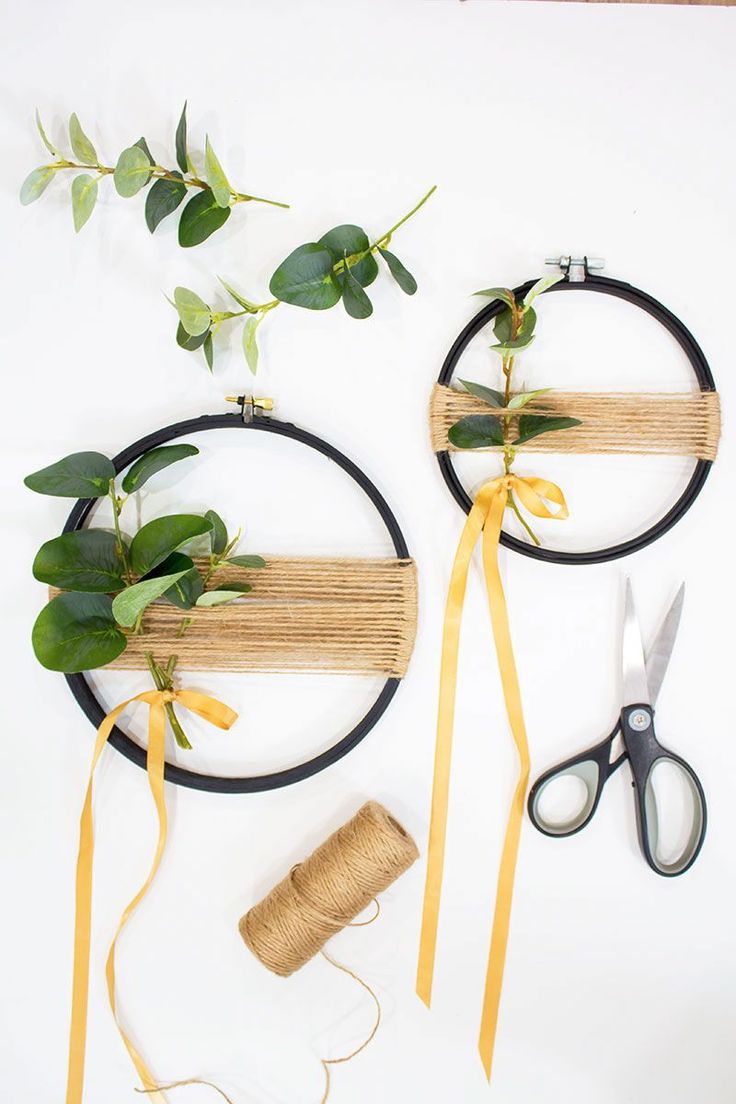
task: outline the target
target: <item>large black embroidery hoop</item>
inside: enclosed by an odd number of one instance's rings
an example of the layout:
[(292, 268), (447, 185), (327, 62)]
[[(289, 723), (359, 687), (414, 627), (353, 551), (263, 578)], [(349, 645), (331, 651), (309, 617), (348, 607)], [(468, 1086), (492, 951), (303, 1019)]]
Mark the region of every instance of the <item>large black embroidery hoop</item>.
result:
[[(381, 493), (361, 469), (336, 448), (319, 437), (292, 424), (261, 415), (246, 400), (241, 398), (242, 414), (203, 415), (167, 426), (136, 441), (112, 459), (118, 474), (148, 450), (189, 434), (214, 429), (244, 428), (279, 435), (303, 444), (333, 461), (360, 487), (377, 511), (387, 530), (398, 559), (409, 559), (409, 553), (404, 536), (394, 515)], [(172, 763), (165, 763), (165, 781), (189, 788), (216, 793), (252, 793), (280, 788), (303, 780), (322, 771), (346, 755), (371, 731), (386, 710), (402, 680), (396, 677), (388, 677), (374, 702), (359, 722), (331, 747), (312, 758), (294, 766), (266, 774), (251, 776), (217, 776), (191, 771)], [(95, 728), (99, 727), (106, 714), (84, 673), (65, 675), (74, 698)], [(146, 750), (115, 725), (107, 741), (121, 754), (141, 768), (146, 769)], [(63, 527), (63, 533), (81, 529), (97, 500), (77, 500)]]
[[(602, 549), (579, 552), (568, 552), (538, 547), (502, 531), (500, 541), (504, 546), (529, 557), (546, 562), (571, 565), (594, 564), (610, 561), (639, 551), (663, 535), (682, 518), (700, 493), (713, 462), (698, 458), (687, 485), (678, 499), (660, 519), (636, 537)], [(568, 290), (587, 290), (620, 298), (642, 309), (667, 329), (687, 357), (701, 391), (712, 392), (716, 390), (714, 378), (704, 354), (694, 337), (680, 319), (653, 297), (628, 283), (589, 273), (586, 259), (583, 266), (584, 279), (571, 280), (569, 272), (562, 281), (547, 289), (544, 294)], [(470, 342), (505, 306), (500, 300), (494, 300), (475, 315), (458, 336), (448, 353), (438, 378), (438, 384), (449, 386), (460, 357)], [(456, 473), (449, 450), (442, 450), (436, 454), (442, 476), (455, 500), (467, 514), (471, 509), (472, 501)], [(517, 300), (524, 297), (536, 280), (530, 280), (513, 290)]]

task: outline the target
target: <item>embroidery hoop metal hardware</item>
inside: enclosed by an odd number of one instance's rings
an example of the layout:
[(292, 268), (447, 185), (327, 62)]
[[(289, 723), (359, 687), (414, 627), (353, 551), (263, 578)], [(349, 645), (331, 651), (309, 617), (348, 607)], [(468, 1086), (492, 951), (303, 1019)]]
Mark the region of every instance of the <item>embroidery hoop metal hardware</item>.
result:
[[(397, 520), (381, 493), (361, 469), (331, 444), (293, 424), (268, 417), (263, 406), (239, 396), (236, 400), (241, 406), (241, 412), (200, 416), (169, 425), (136, 441), (112, 459), (117, 474), (150, 449), (189, 434), (214, 429), (242, 428), (269, 432), (301, 443), (335, 462), (361, 489), (376, 509), (387, 530), (398, 559), (410, 559), (406, 542)], [(303, 780), (320, 772), (346, 755), (371, 731), (388, 707), (401, 681), (399, 677), (388, 677), (373, 703), (360, 721), (330, 748), (297, 765), (263, 775), (247, 776), (219, 776), (200, 773), (166, 762), (164, 780), (174, 784), (203, 791), (222, 793), (255, 793), (280, 788)], [(96, 729), (106, 715), (84, 673), (64, 675), (76, 702)], [(118, 727), (114, 725), (108, 741), (121, 754), (141, 768), (146, 769), (146, 748), (137, 743)], [(80, 529), (96, 503), (95, 499), (80, 499), (74, 505), (63, 527), (63, 533)], [(246, 408), (250, 405), (250, 419), (246, 415)]]
[[(565, 273), (564, 280), (547, 289), (544, 294), (568, 290), (588, 290), (622, 299), (642, 309), (668, 330), (687, 357), (702, 392), (716, 391), (715, 381), (702, 349), (685, 325), (661, 303), (645, 292), (627, 283), (610, 278), (591, 274), (590, 268), (600, 263), (586, 258), (563, 257), (546, 262), (560, 266)], [(637, 552), (662, 536), (684, 516), (699, 494), (711, 468), (712, 461), (698, 458), (689, 481), (679, 498), (657, 522), (637, 536), (606, 548), (581, 552), (569, 552), (538, 547), (502, 531), (500, 541), (505, 547), (534, 559), (551, 563), (574, 565), (603, 563)], [(500, 300), (494, 300), (475, 315), (460, 333), (448, 352), (438, 378), (438, 384), (448, 386), (462, 354), (470, 342), (505, 306)], [(447, 449), (436, 454), (442, 476), (456, 502), (467, 514), (472, 507), (472, 501), (459, 479)], [(530, 280), (513, 290), (517, 299), (523, 298), (536, 281)]]

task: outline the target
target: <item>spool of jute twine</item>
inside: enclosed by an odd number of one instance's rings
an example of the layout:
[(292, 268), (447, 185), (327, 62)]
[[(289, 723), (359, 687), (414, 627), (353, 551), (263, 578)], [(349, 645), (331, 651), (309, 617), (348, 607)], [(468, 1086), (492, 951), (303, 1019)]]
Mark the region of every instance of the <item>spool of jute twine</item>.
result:
[(418, 857), (417, 845), (394, 817), (379, 803), (369, 800), (355, 815), (285, 877), (267, 896), (244, 915), (239, 924), (240, 933), (247, 946), (265, 966), (280, 976), (288, 976), (315, 956), (330, 938), (347, 926), (382, 892), (407, 870)]
[[(321, 1059), (326, 1081), (322, 1104), (327, 1101), (330, 1090), (330, 1066), (346, 1062), (353, 1058), (371, 1042), (380, 1024), (381, 1008), (375, 993), (365, 981), (330, 957), (323, 949), (329, 939), (346, 927), (372, 923), (380, 912), (377, 897), (413, 864), (419, 854), (416, 844), (399, 822), (380, 803), (369, 801), (307, 858), (300, 863), (263, 899), (241, 918), (238, 928), (243, 940), (256, 957), (271, 971), (283, 977), (290, 975), (320, 952), (328, 962), (354, 979), (369, 993), (376, 1006), (376, 1017), (371, 1031), (359, 1046), (341, 1057)], [(376, 912), (368, 921), (353, 923), (372, 901), (376, 901)]]

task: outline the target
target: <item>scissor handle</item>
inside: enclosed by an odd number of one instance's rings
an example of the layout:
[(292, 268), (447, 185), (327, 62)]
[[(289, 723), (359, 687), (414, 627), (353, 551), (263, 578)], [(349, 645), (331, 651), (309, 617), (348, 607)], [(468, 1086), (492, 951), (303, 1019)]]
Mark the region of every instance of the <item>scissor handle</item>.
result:
[[(530, 791), (527, 804), (528, 814), (535, 827), (544, 834), (555, 837), (565, 837), (575, 834), (588, 824), (595, 812), (606, 780), (625, 758), (625, 754), (613, 763), (610, 762), (611, 746), (619, 731), (618, 723), (609, 736), (598, 744), (560, 763), (539, 776)], [(566, 777), (574, 777), (582, 781), (585, 787), (585, 795), (579, 808), (564, 821), (546, 819), (540, 810), (540, 802), (545, 789), (551, 784)]]
[[(642, 851), (647, 862), (654, 871), (662, 876), (671, 877), (684, 873), (695, 862), (704, 841), (707, 821), (707, 810), (704, 792), (701, 783), (691, 766), (683, 759), (660, 744), (654, 731), (654, 709), (648, 704), (627, 705), (621, 712), (621, 730), (632, 768), (639, 839)], [(686, 841), (679, 854), (672, 861), (665, 861), (658, 856), (659, 820), (653, 777), (654, 768), (660, 763), (668, 763), (676, 769), (686, 784), (692, 799), (693, 810)]]

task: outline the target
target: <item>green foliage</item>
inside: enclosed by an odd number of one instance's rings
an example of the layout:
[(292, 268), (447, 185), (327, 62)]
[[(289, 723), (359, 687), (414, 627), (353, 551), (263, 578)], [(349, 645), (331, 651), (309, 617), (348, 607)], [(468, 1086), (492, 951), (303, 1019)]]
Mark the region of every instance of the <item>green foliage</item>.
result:
[(504, 444), (504, 437), (501, 421), (497, 417), (489, 415), (469, 415), (462, 418), (452, 426), (448, 432), (448, 439), (456, 448), (465, 449), (485, 448)]
[(198, 597), (203, 593), (204, 585), (202, 576), (191, 558), (179, 552), (174, 552), (149, 574), (148, 578), (182, 573), (177, 580), (171, 587), (164, 591), (162, 597), (172, 604), (184, 610), (191, 609), (195, 604)]
[[(187, 194), (187, 187), (182, 179), (173, 179), (159, 178), (154, 183), (147, 194), (145, 206), (145, 219), (149, 230), (152, 234), (161, 222), (170, 214), (177, 209)], [(178, 176), (177, 172), (171, 175)]]
[(230, 556), (225, 562), (230, 565), (238, 566), (246, 568), (257, 569), (266, 567), (266, 561), (261, 557), (257, 555), (237, 555), (235, 556)]
[(470, 393), (486, 402), (490, 405), (497, 408), (503, 408), (505, 405), (505, 397), (503, 392), (489, 388), (485, 386), (471, 381), (459, 380), (463, 387)]
[(177, 287), (174, 291), (174, 302), (183, 328), (191, 337), (196, 337), (208, 331), (212, 321), (212, 313), (208, 305), (194, 292), (184, 287)]
[(190, 514), (174, 514), (155, 519), (142, 526), (133, 538), (130, 547), (130, 559), (132, 570), (140, 576), (146, 575), (169, 555), (194, 538), (209, 533), (212, 527), (211, 522), (204, 517)]
[(112, 612), (112, 601), (109, 596), (98, 594), (64, 593), (51, 600), (40, 613), (33, 627), (32, 642), (35, 655), (41, 664), (48, 669), (68, 673), (76, 673), (107, 665), (126, 649), (127, 639), (118, 627)]
[(505, 288), (495, 287), (475, 292), (473, 295), (487, 297), (493, 299), (499, 299), (510, 308), (515, 306), (515, 300), (513, 290)]
[(112, 176), (116, 192), (124, 198), (132, 197), (150, 185), (144, 209), (146, 224), (151, 232), (181, 205), (189, 189), (195, 192), (183, 209), (179, 225), (179, 242), (184, 248), (200, 244), (224, 224), (236, 204), (254, 202), (285, 208), (289, 206), (278, 201), (234, 191), (207, 137), (205, 152), (205, 180), (197, 176), (187, 150), (186, 102), (175, 133), (176, 169), (169, 169), (157, 164), (144, 137), (122, 151), (114, 167), (100, 164), (95, 147), (84, 132), (76, 114), (72, 114), (69, 123), (69, 139), (75, 161), (69, 159), (49, 140), (37, 111), (36, 124), (40, 137), (53, 162), (33, 170), (23, 182), (20, 193), (20, 202), (26, 206), (38, 199), (55, 175), (62, 170), (80, 174), (73, 177), (71, 195), (75, 230), (79, 231), (89, 218), (96, 202), (99, 180)]
[(151, 603), (161, 596), (186, 574), (186, 569), (175, 573), (145, 579), (126, 588), (115, 597), (112, 604), (112, 613), (118, 623), (125, 627), (133, 627), (139, 617)]
[(74, 112), (69, 119), (69, 138), (73, 153), (81, 162), (87, 166), (92, 166), (97, 165), (98, 161), (97, 154), (94, 146), (82, 129), (77, 116)]
[(71, 190), (73, 218), (75, 231), (79, 232), (91, 215), (97, 200), (98, 190), (97, 179), (87, 174), (81, 174), (73, 179)]
[(176, 337), (177, 344), (182, 348), (188, 351), (195, 351), (203, 345), (209, 334), (209, 330), (204, 330), (201, 334), (193, 336), (187, 333), (187, 332), (180, 321), (177, 326)]
[(556, 417), (540, 415), (522, 415), (519, 419), (519, 434), (513, 442), (515, 446), (521, 445), (542, 434), (571, 428), (582, 423), (579, 419), (568, 417)]
[(125, 588), (124, 566), (118, 550), (118, 543), (114, 534), (100, 529), (84, 529), (63, 534), (43, 544), (36, 555), (33, 565), (33, 575), (38, 580), (63, 590), (97, 593), (114, 593)]
[(208, 510), (204, 515), (211, 524), (210, 541), (212, 552), (216, 555), (222, 554), (226, 549), (228, 542), (228, 536), (227, 529), (223, 520), (214, 510)]
[(243, 595), (252, 591), (252, 586), (244, 583), (233, 583), (229, 582), (222, 588), (205, 592), (197, 599), (196, 604), (199, 607), (212, 607), (228, 603), (243, 596)]
[(110, 482), (115, 476), (115, 470), (111, 461), (102, 454), (94, 452), (82, 452), (72, 454), (49, 466), (27, 476), (24, 480), (25, 486), (38, 493), (52, 496), (76, 498), (97, 498), (107, 494)]
[(200, 451), (195, 446), (183, 443), (174, 445), (157, 447), (147, 452), (132, 465), (122, 481), (122, 489), (127, 493), (132, 493), (140, 489), (153, 475), (174, 463), (182, 459), (198, 455)]
[[(367, 319), (373, 312), (373, 306), (365, 291), (376, 279), (379, 271), (375, 254), (380, 254), (386, 262), (390, 275), (403, 291), (411, 295), (417, 290), (416, 281), (396, 256), (386, 249), (393, 235), (426, 201), (436, 189), (432, 188), (413, 209), (372, 244), (364, 229), (354, 224), (344, 224), (334, 227), (317, 240), (298, 246), (277, 267), (269, 282), (269, 290), (274, 297), (271, 301), (258, 304), (247, 299), (221, 278), (222, 285), (238, 306), (238, 310), (218, 311), (196, 296), (196, 318), (184, 318), (175, 292), (174, 298), (184, 331), (191, 338), (210, 331), (213, 335), (223, 322), (235, 318), (243, 318), (242, 348), (248, 368), (255, 375), (258, 365), (257, 329), (267, 314), (283, 303), (311, 310), (328, 310), (342, 300), (346, 312), (355, 319)], [(209, 336), (196, 345), (177, 330), (177, 343), (188, 350), (203, 346), (208, 367), (212, 368), (212, 346)], [(208, 217), (220, 218), (226, 209), (217, 205), (212, 193), (207, 207)], [(213, 183), (217, 171), (213, 163), (208, 180)], [(204, 207), (206, 201), (196, 196), (187, 207), (198, 201)], [(219, 181), (223, 192), (227, 182)]]

